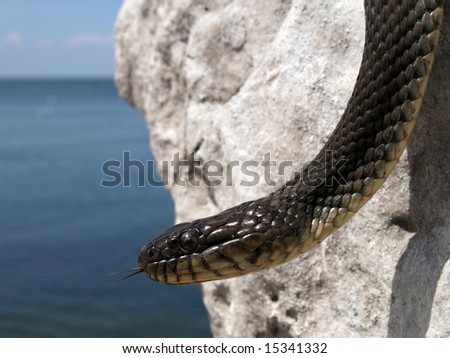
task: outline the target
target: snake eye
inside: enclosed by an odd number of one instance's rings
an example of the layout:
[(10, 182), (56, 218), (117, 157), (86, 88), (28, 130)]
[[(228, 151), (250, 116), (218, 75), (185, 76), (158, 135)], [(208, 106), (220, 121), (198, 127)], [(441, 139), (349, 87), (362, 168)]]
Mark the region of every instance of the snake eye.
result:
[(187, 231), (182, 234), (181, 239), (181, 248), (187, 252), (191, 252), (195, 250), (198, 244), (198, 240), (195, 232), (191, 231)]

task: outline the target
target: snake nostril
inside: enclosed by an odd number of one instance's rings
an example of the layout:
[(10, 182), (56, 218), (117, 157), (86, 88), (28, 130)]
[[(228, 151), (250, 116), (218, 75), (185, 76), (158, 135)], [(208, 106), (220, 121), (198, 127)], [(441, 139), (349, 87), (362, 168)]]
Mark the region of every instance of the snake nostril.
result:
[(161, 258), (161, 253), (158, 249), (153, 246), (152, 246), (145, 250), (143, 250), (143, 255), (147, 262), (148, 263), (154, 262), (160, 260)]

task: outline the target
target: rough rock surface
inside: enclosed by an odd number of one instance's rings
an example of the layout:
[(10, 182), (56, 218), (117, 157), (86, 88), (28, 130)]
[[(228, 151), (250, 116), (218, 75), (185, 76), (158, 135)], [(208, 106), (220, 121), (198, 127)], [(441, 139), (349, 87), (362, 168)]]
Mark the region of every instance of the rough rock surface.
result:
[[(313, 158), (334, 127), (345, 107), (353, 86), (361, 58), (364, 24), (362, 0), (287, 1), (255, 0), (160, 0), (126, 0), (117, 21), (117, 84), (122, 96), (144, 114), (151, 131), (152, 147), (159, 161), (172, 160), (177, 152), (181, 159), (199, 160), (204, 165), (188, 172), (186, 168), (168, 174), (168, 186), (175, 200), (177, 221), (186, 221), (213, 214), (245, 200), (255, 199), (272, 191), (275, 187), (265, 182), (263, 160), (286, 161), (292, 161), (284, 176), (279, 175), (277, 167), (272, 167), (271, 176), (280, 186), (289, 176), (288, 172)], [(440, 48), (419, 123), (406, 154), (383, 188), (347, 225), (311, 252), (279, 268), (235, 279), (204, 284), (202, 288), (214, 335), (222, 337), (359, 337), (380, 336), (403, 337), (444, 337), (450, 335), (450, 312), (448, 301), (450, 294), (450, 183), (449, 179), (450, 161), (450, 84), (450, 17), (445, 17), (443, 41), (447, 44)], [(258, 166), (248, 168), (260, 174), (257, 185), (249, 185), (252, 179), (237, 167), (220, 177), (208, 177), (218, 164), (212, 160), (224, 163), (257, 160)], [(197, 178), (202, 185), (179, 185), (173, 181)]]

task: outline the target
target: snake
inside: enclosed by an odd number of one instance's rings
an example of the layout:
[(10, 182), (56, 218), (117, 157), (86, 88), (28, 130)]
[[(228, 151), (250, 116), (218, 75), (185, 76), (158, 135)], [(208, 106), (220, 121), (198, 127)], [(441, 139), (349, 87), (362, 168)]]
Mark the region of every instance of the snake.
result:
[(213, 216), (175, 225), (145, 245), (138, 254), (138, 266), (133, 274), (143, 272), (152, 280), (171, 285), (198, 283), (235, 277), (272, 268), (289, 261), (312, 249), (344, 224), (373, 196), (393, 170), (406, 146), (416, 123), (425, 94), (438, 44), (444, 9), (443, 0), (364, 0), (365, 18), (365, 40), (361, 64), (354, 88), (343, 115), (324, 146), (312, 161), (307, 164), (284, 185), (267, 196), (240, 204)]

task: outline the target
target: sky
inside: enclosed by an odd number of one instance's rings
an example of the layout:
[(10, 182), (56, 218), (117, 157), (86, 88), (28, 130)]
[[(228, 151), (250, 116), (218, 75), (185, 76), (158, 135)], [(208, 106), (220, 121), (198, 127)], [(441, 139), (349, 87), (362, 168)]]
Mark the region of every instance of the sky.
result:
[(54, 78), (75, 77), (82, 78), (99, 77), (113, 77), (115, 65), (114, 54), (114, 26), (117, 15), (124, 0), (12, 0), (0, 0), (0, 78)]

